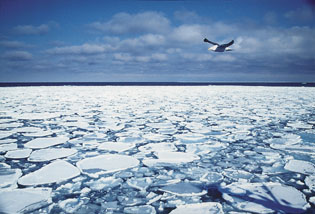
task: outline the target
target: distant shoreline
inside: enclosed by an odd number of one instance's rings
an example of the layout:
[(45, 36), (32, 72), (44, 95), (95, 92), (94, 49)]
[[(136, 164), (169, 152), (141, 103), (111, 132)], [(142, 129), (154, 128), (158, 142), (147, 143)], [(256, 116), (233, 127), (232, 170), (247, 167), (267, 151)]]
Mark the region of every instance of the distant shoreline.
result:
[(17, 87), (40, 86), (263, 86), (284, 87), (282, 86), (289, 87), (315, 87), (315, 82), (0, 82), (0, 87)]

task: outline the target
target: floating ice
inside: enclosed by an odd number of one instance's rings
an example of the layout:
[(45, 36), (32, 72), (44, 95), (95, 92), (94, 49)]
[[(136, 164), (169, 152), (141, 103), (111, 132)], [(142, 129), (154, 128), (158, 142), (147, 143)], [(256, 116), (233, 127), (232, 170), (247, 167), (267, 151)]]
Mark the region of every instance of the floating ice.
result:
[(309, 175), (314, 175), (315, 173), (315, 165), (313, 163), (301, 160), (289, 160), (289, 161), (285, 166), (284, 168), (287, 170), (304, 174)]
[(0, 134), (0, 139), (2, 139), (10, 136), (15, 133), (11, 131), (1, 131)]
[(160, 191), (170, 193), (179, 196), (201, 196), (207, 194), (207, 191), (201, 188), (200, 185), (201, 184), (197, 184), (190, 182), (179, 182), (181, 183), (172, 184), (165, 186), (159, 189)]
[(149, 166), (147, 167), (158, 166), (166, 166), (174, 164), (182, 164), (187, 163), (200, 159), (198, 155), (190, 154), (191, 153), (178, 152), (174, 152), (162, 151), (160, 152), (156, 152), (155, 155), (159, 158), (157, 159), (145, 159), (142, 161), (144, 165)]
[(0, 144), (6, 144), (13, 143), (17, 141), (16, 139), (3, 139), (5, 140), (0, 140)]
[(69, 140), (69, 138), (67, 137), (62, 137), (62, 136), (60, 137), (42, 138), (37, 138), (28, 142), (29, 143), (24, 144), (25, 147), (33, 149), (41, 149), (56, 145), (63, 144)]
[(28, 159), (28, 161), (33, 162), (41, 162), (48, 161), (61, 158), (67, 157), (77, 153), (77, 150), (73, 149), (61, 148), (49, 148), (47, 149), (42, 149), (34, 151), (33, 151)]
[(59, 207), (64, 211), (67, 213), (75, 213), (80, 207), (81, 206), (83, 205), (83, 201), (80, 200), (76, 198), (70, 198), (68, 199), (67, 199), (58, 203)]
[(83, 174), (84, 173), (96, 176), (103, 173), (110, 173), (119, 171), (135, 167), (139, 165), (139, 161), (135, 158), (130, 156), (114, 154), (109, 154), (107, 155), (101, 155), (94, 157), (84, 159), (78, 162), (77, 161), (77, 165)]
[(187, 133), (185, 134), (178, 134), (174, 136), (180, 141), (180, 142), (185, 144), (192, 143), (202, 143), (206, 141), (207, 141), (207, 139), (204, 135), (196, 133)]
[(79, 175), (80, 175), (80, 170), (75, 167), (71, 164), (63, 160), (57, 160), (35, 171), (21, 177), (18, 181), (19, 184), (25, 186), (33, 186), (45, 184), (49, 184), (64, 181), (75, 177)]
[(144, 177), (146, 178), (131, 178), (127, 180), (127, 184), (132, 187), (141, 191), (146, 191), (146, 190), (152, 183), (152, 179), (148, 177)]
[(29, 137), (42, 137), (49, 136), (53, 134), (54, 134), (54, 132), (47, 130), (48, 131), (42, 130), (37, 132), (23, 133), (24, 136)]
[(29, 157), (30, 153), (31, 155), (32, 149), (18, 149), (16, 150), (8, 151), (5, 155), (6, 158), (13, 159), (21, 159)]
[(143, 152), (150, 152), (167, 151), (171, 151), (169, 152), (175, 151), (177, 150), (176, 145), (175, 147), (174, 143), (149, 143), (143, 146), (138, 147), (139, 150)]
[(42, 131), (42, 129), (37, 127), (20, 127), (13, 130), (14, 131), (20, 133), (34, 133), (34, 132), (38, 133)]
[(222, 211), (222, 206), (220, 203), (214, 202), (204, 202), (206, 203), (189, 204), (185, 205), (181, 205), (177, 206), (175, 210), (171, 211), (170, 214), (194, 214), (198, 213), (203, 214), (224, 214), (223, 209)]
[(203, 143), (187, 144), (186, 147), (186, 152), (188, 153), (192, 153), (200, 155), (206, 154), (211, 152), (215, 152), (223, 149), (227, 146), (223, 143), (219, 142), (210, 142), (208, 143)]
[(126, 207), (124, 209), (124, 213), (129, 214), (156, 214), (156, 212), (155, 208), (149, 205), (142, 205), (142, 206)]
[(309, 175), (311, 176), (307, 176), (305, 179), (305, 183), (309, 188), (310, 190), (315, 191), (315, 175)]
[(112, 142), (107, 142), (100, 144), (98, 147), (98, 149), (103, 150), (114, 151), (118, 152), (122, 152), (130, 149), (134, 147), (135, 147), (135, 145), (131, 143)]
[(95, 180), (92, 180), (86, 183), (90, 188), (90, 189), (95, 191), (106, 190), (110, 188), (114, 188), (121, 185), (123, 181), (121, 178), (116, 179), (115, 177), (107, 177), (105, 178), (103, 177), (99, 179), (94, 181)]
[(0, 190), (0, 213), (28, 213), (36, 210), (40, 208), (48, 205), (52, 202), (51, 199), (51, 189), (49, 188), (28, 188), (24, 189), (4, 190)]
[(162, 141), (170, 138), (169, 136), (161, 134), (153, 133), (149, 133), (144, 135), (143, 134), (143, 138), (149, 141)]
[(233, 183), (221, 188), (221, 192), (233, 197), (231, 198), (225, 196), (228, 201), (234, 206), (241, 210), (250, 212), (267, 213), (271, 213), (277, 211), (288, 213), (304, 213), (306, 209), (310, 206), (307, 202), (303, 193), (296, 189), (290, 186), (286, 186), (278, 183)]
[[(16, 169), (4, 168), (0, 168), (0, 188), (14, 187), (18, 186), (16, 184), (19, 177), (21, 177), (22, 173), (21, 169)], [(1, 206), (0, 207), (1, 210)], [(1, 202), (0, 204), (1, 205)]]
[(14, 122), (12, 123), (6, 123), (0, 124), (0, 129), (12, 128), (16, 128), (21, 126), (24, 124), (22, 123)]
[(15, 143), (10, 143), (8, 144), (0, 144), (0, 153), (3, 153), (9, 151), (18, 149), (17, 148), (17, 144)]

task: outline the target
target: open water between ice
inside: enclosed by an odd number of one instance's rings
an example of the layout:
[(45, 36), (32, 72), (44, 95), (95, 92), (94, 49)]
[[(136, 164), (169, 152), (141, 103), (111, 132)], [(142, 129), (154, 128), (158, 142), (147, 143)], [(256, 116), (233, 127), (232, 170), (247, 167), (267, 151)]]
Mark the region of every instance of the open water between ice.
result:
[(0, 213), (142, 213), (167, 213), (176, 214), (199, 213), (203, 214), (224, 213), (315, 213), (315, 88), (291, 87), (222, 86), (46, 86), (44, 87), (20, 87), (0, 88)]

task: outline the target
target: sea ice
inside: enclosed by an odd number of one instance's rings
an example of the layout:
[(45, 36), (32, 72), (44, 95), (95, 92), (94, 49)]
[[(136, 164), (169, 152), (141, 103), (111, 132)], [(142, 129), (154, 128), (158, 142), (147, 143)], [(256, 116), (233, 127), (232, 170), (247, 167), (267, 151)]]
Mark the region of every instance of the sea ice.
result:
[(156, 152), (155, 155), (159, 158), (155, 159), (145, 159), (142, 161), (144, 165), (149, 166), (147, 167), (158, 166), (168, 166), (174, 164), (182, 164), (191, 162), (200, 159), (199, 156), (194, 154), (181, 152), (177, 152), (159, 151), (161, 152)]
[(8, 151), (5, 155), (6, 158), (11, 159), (21, 159), (29, 157), (30, 153), (31, 155), (32, 149), (18, 149), (16, 150)]
[(0, 190), (0, 213), (28, 213), (36, 210), (40, 208), (48, 205), (52, 202), (51, 197), (51, 189), (49, 188), (27, 188), (23, 189), (5, 190)]
[(33, 162), (40, 162), (49, 161), (51, 160), (58, 159), (70, 156), (75, 154), (76, 152), (77, 154), (77, 150), (73, 149), (63, 148), (49, 148), (47, 149), (42, 149), (33, 151), (28, 159), (28, 161)]
[(8, 144), (0, 144), (0, 153), (3, 153), (9, 151), (18, 149), (17, 148), (17, 144), (15, 143), (10, 143)]
[(97, 180), (93, 180), (89, 181), (86, 183), (90, 188), (92, 190), (97, 191), (104, 190), (108, 190), (110, 188), (114, 188), (121, 185), (123, 182), (124, 181), (120, 178), (116, 179), (115, 177), (103, 177)]
[(113, 151), (118, 152), (122, 152), (130, 149), (136, 146), (132, 143), (128, 143), (114, 142), (106, 142), (101, 144), (98, 147), (98, 149), (103, 150)]
[(44, 137), (49, 136), (54, 134), (54, 132), (48, 130), (44, 131), (46, 130), (40, 130), (42, 131), (35, 132), (23, 133), (24, 136), (29, 137)]
[(273, 213), (274, 211), (278, 211), (288, 213), (304, 213), (306, 209), (310, 207), (306, 200), (304, 194), (298, 190), (290, 186), (283, 185), (279, 183), (233, 183), (229, 185), (224, 186), (220, 189), (223, 194), (227, 194), (233, 198), (229, 199), (227, 198), (230, 203), (239, 209), (250, 212), (267, 213)]
[(75, 213), (80, 207), (81, 206), (83, 205), (83, 201), (80, 200), (76, 198), (69, 198), (65, 200), (58, 203), (59, 207), (64, 211), (67, 213)]
[(29, 127), (23, 127), (15, 128), (13, 131), (20, 133), (36, 133), (34, 132), (38, 133), (44, 130), (40, 129), (42, 128), (35, 127), (31, 127), (31, 126)]
[(123, 211), (125, 212), (123, 213), (130, 214), (156, 214), (156, 212), (155, 208), (150, 205), (141, 205), (141, 206), (125, 207)]
[(15, 133), (11, 131), (1, 131), (0, 134), (0, 139), (2, 139), (10, 136)]
[[(0, 168), (0, 188), (17, 187), (17, 181), (20, 176), (21, 178), (22, 173), (21, 169), (16, 169), (4, 168)], [(1, 210), (1, 205), (0, 208)]]
[(143, 177), (145, 178), (131, 178), (127, 180), (127, 184), (132, 187), (141, 191), (146, 191), (146, 190), (152, 183), (152, 179), (148, 177)]
[(307, 176), (305, 179), (305, 183), (309, 188), (311, 190), (315, 192), (315, 175), (309, 175), (311, 176)]
[(197, 184), (190, 182), (179, 182), (181, 183), (172, 184), (162, 187), (159, 189), (160, 191), (169, 193), (173, 194), (177, 196), (201, 196), (207, 194), (207, 191), (201, 188), (200, 185), (201, 184)]
[(80, 171), (74, 166), (66, 161), (62, 160), (57, 160), (41, 168), (36, 171), (32, 172), (21, 177), (18, 181), (19, 184), (25, 186), (34, 186), (38, 185), (55, 183), (67, 180), (75, 177), (79, 175), (80, 175)]
[(307, 161), (299, 160), (289, 160), (289, 161), (285, 166), (284, 168), (287, 170), (304, 174), (309, 175), (314, 175), (315, 173), (315, 165), (312, 163)]
[(177, 149), (175, 145), (173, 144), (175, 143), (149, 143), (143, 146), (138, 147), (139, 150), (143, 152), (153, 152), (166, 151), (173, 152), (171, 151), (176, 151)]
[(184, 144), (195, 143), (203, 143), (207, 141), (207, 139), (204, 135), (196, 133), (186, 133), (184, 134), (176, 134), (175, 136), (180, 142)]
[(63, 144), (69, 140), (69, 139), (70, 138), (61, 136), (59, 137), (41, 138), (37, 138), (30, 141), (23, 145), (25, 146), (25, 147), (33, 149), (41, 149), (56, 145)]
[(206, 202), (202, 203), (190, 204), (185, 205), (181, 205), (177, 206), (175, 210), (171, 211), (170, 214), (200, 214), (224, 214), (221, 204), (216, 202)]
[(139, 161), (135, 158), (130, 156), (114, 154), (109, 154), (105, 155), (101, 155), (94, 157), (84, 159), (78, 162), (77, 163), (78, 168), (80, 169), (82, 173), (86, 173), (86, 174), (94, 176), (98, 176), (99, 174), (116, 172), (119, 171), (135, 167), (139, 165)]

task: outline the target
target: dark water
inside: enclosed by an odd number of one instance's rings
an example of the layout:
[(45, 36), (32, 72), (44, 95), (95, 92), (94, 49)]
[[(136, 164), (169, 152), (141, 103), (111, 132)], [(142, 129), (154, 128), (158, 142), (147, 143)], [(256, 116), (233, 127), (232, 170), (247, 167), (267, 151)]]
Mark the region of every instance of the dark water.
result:
[(315, 87), (315, 82), (1, 82), (0, 87), (14, 87), (37, 86), (205, 86), (214, 85), (221, 86), (219, 85), (226, 86), (230, 86), (228, 85), (235, 86), (275, 86), (282, 87), (280, 86), (293, 87)]

